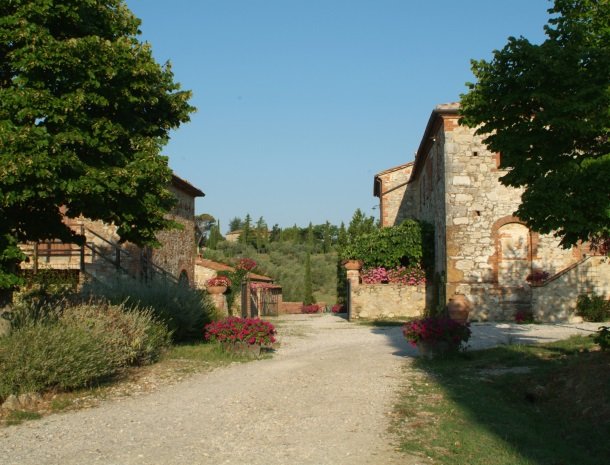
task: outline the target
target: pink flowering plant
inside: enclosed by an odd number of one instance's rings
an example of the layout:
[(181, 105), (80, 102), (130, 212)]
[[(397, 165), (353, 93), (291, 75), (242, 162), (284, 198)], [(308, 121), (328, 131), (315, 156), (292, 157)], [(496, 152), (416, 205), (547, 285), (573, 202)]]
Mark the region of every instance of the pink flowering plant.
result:
[(270, 323), (260, 319), (232, 317), (227, 318), (210, 323), (205, 326), (205, 339), (208, 341), (214, 341), (222, 343), (244, 343), (250, 345), (258, 344), (262, 346), (269, 346), (277, 341), (275, 337), (277, 333), (275, 327)]
[(317, 313), (320, 311), (320, 306), (316, 304), (312, 304), (310, 305), (303, 305), (302, 309), (302, 313), (310, 314)]
[(466, 343), (472, 334), (468, 323), (464, 324), (459, 323), (447, 317), (443, 316), (441, 317), (431, 317), (414, 320), (405, 324), (402, 329), (403, 334), (407, 340), (411, 345), (416, 346), (420, 342), (434, 342), (432, 343), (443, 342), (448, 343), (450, 347), (457, 349), (462, 343)]
[(209, 286), (223, 286), (230, 287), (231, 285), (231, 281), (228, 277), (224, 276), (217, 276), (206, 281), (206, 285)]
[(343, 304), (336, 304), (332, 306), (331, 311), (336, 314), (345, 312), (345, 308)]
[(361, 275), (363, 283), (368, 284), (393, 283), (414, 286), (425, 284), (426, 280), (424, 270), (419, 266), (413, 266), (409, 267), (399, 266), (399, 267), (387, 269), (383, 267), (370, 268), (364, 269)]

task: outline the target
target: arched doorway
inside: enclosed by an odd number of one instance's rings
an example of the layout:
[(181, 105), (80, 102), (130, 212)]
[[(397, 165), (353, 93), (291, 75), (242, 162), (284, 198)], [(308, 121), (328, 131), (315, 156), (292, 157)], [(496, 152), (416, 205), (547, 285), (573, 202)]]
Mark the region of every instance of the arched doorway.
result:
[(497, 233), (498, 243), (498, 283), (500, 287), (518, 287), (523, 286), (526, 282), (526, 278), (531, 270), (531, 261), (532, 257), (531, 248), (531, 235), (529, 229), (524, 225), (520, 223), (507, 223), (499, 228)]

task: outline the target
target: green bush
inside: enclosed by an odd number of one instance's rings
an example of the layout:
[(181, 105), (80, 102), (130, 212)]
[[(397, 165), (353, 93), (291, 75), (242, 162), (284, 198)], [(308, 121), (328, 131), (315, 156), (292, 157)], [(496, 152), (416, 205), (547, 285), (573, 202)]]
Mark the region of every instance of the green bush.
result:
[(117, 305), (122, 305), (128, 309), (149, 308), (153, 313), (155, 318), (167, 326), (175, 342), (197, 339), (201, 337), (204, 326), (214, 318), (216, 310), (209, 298), (204, 292), (180, 285), (175, 284), (162, 279), (145, 282), (128, 279), (118, 279), (110, 282), (93, 282), (87, 285), (84, 291), (92, 296), (105, 298), (108, 302)]
[(599, 344), (600, 348), (605, 351), (610, 350), (610, 327), (606, 326), (601, 326), (594, 336), (594, 342)]
[(126, 308), (122, 305), (110, 305), (103, 303), (90, 303), (66, 307), (62, 312), (58, 321), (66, 326), (80, 328), (91, 333), (92, 337), (103, 341), (109, 354), (119, 366), (140, 365), (151, 363), (158, 360), (164, 349), (170, 345), (170, 335), (166, 326), (155, 320), (152, 310), (148, 309), (132, 309)]
[(598, 322), (610, 320), (610, 301), (606, 300), (602, 297), (595, 294), (588, 295), (584, 294), (578, 297), (576, 309), (576, 314), (582, 317), (585, 321)]
[(67, 326), (58, 322), (50, 323), (37, 322), (23, 327), (0, 339), (0, 398), (4, 400), (8, 395), (29, 392), (38, 392), (51, 388), (66, 390), (87, 386), (98, 380), (111, 376), (120, 368), (108, 350), (104, 340), (93, 338), (90, 332), (82, 328)]
[(340, 250), (340, 258), (345, 259), (355, 259), (362, 260), (367, 267), (378, 267), (391, 268), (399, 266), (411, 266), (423, 264), (425, 269), (430, 269), (433, 262), (433, 239), (432, 230), (429, 225), (412, 220), (406, 220), (399, 225), (391, 227), (382, 228), (371, 233), (361, 235), (354, 238)]

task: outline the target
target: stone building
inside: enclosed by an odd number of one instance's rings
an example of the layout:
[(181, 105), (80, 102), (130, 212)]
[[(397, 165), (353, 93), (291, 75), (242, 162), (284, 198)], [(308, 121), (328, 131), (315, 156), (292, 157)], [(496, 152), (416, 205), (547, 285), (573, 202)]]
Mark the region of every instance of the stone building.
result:
[[(459, 104), (444, 104), (436, 107), (431, 114), (414, 161), (380, 173), (374, 178), (374, 195), (380, 198), (381, 221), (383, 226), (391, 226), (408, 217), (432, 223), (435, 229), (435, 281), (428, 291), (435, 293), (433, 301), (443, 306), (453, 294), (464, 294), (473, 305), (471, 320), (510, 320), (518, 310), (532, 312), (535, 318), (544, 321), (569, 320), (572, 316), (578, 294), (594, 292), (610, 299), (610, 264), (605, 257), (596, 256), (584, 245), (567, 250), (560, 247), (557, 237), (532, 232), (514, 213), (520, 202), (522, 190), (503, 186), (498, 179), (505, 173), (500, 167), (500, 154), (490, 152), (480, 137), (470, 128), (458, 124)], [(539, 282), (528, 282), (527, 277), (537, 273), (548, 277)]]
[(85, 237), (85, 245), (81, 246), (54, 241), (47, 241), (20, 245), (29, 258), (20, 265), (24, 269), (36, 270), (40, 269), (69, 270), (100, 278), (111, 276), (120, 271), (135, 277), (149, 277), (153, 275), (162, 275), (171, 280), (193, 283), (195, 276), (195, 262), (196, 254), (194, 208), (195, 198), (204, 196), (204, 192), (174, 174), (169, 189), (176, 197), (177, 203), (166, 216), (182, 225), (182, 229), (163, 230), (156, 233), (161, 247), (153, 249), (146, 247), (142, 248), (130, 243), (120, 243), (115, 225), (83, 218), (65, 218), (65, 222), (74, 230)]

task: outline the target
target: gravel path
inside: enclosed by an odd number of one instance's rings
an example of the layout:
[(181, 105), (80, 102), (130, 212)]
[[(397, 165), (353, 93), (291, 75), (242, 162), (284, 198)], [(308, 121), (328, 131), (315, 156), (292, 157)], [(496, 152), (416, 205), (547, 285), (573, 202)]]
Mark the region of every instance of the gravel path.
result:
[[(52, 464), (159, 465), (239, 464), (254, 465), (382, 465), (389, 464), (416, 465), (420, 460), (397, 453), (392, 446), (393, 439), (388, 432), (389, 416), (402, 383), (408, 382), (409, 359), (417, 353), (405, 341), (398, 327), (372, 327), (353, 324), (332, 315), (296, 315), (279, 318), (281, 346), (273, 358), (245, 364), (237, 364), (209, 373), (198, 374), (176, 385), (165, 386), (148, 395), (105, 402), (97, 408), (55, 415), (0, 430), (0, 465)], [(558, 325), (474, 324), (470, 346), (475, 349), (500, 344), (544, 342), (577, 333), (589, 334), (600, 324)]]
[(386, 337), (387, 332), (395, 332), (400, 328), (374, 328), (352, 324), (332, 315), (312, 316), (284, 316), (280, 321), (281, 347), (272, 359), (237, 365), (194, 376), (179, 384), (164, 387), (146, 396), (109, 401), (94, 409), (55, 415), (0, 430), (0, 465), (85, 464), (129, 465), (134, 464), (174, 464), (323, 465), (408, 464), (417, 462), (394, 451), (387, 431), (389, 414), (404, 373), (405, 353), (416, 354), (403, 342), (397, 347), (395, 337)]

